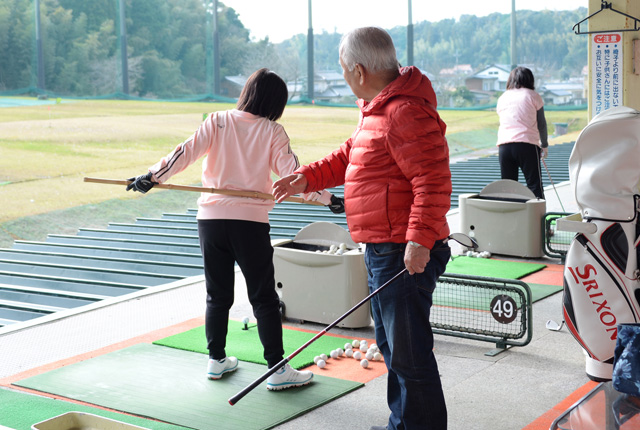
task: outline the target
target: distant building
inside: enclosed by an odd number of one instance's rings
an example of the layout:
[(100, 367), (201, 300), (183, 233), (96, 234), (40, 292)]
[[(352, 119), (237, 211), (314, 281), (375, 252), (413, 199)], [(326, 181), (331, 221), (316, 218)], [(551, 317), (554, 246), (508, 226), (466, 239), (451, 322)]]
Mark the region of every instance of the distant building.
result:
[(587, 102), (586, 91), (584, 82), (578, 81), (568, 81), (564, 82), (552, 82), (543, 84), (538, 90), (541, 94), (545, 103), (559, 106), (572, 104), (577, 105), (585, 104)]
[(465, 79), (465, 84), (468, 89), (473, 92), (481, 92), (488, 93), (506, 90), (506, 85), (511, 69), (509, 66), (501, 65), (492, 65), (477, 72)]
[(225, 76), (220, 85), (220, 95), (231, 98), (239, 98), (240, 94), (245, 84), (248, 79), (249, 78), (245, 76), (240, 75), (236, 76)]

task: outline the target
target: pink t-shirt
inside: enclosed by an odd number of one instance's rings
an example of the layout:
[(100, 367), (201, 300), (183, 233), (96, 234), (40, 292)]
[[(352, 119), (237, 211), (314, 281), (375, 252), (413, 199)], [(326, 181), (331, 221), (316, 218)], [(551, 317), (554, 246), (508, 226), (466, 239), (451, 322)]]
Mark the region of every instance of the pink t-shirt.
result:
[(505, 91), (498, 100), (496, 109), (500, 122), (498, 133), (497, 145), (514, 142), (523, 142), (540, 145), (540, 136), (537, 121), (537, 111), (542, 108), (544, 104), (540, 95), (536, 92), (527, 88), (519, 88)]

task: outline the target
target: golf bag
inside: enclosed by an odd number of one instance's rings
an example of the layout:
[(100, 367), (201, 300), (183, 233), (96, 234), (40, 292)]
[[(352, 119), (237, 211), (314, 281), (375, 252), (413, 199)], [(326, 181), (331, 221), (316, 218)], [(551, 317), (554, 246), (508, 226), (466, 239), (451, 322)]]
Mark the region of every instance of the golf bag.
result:
[(640, 286), (638, 264), (638, 241), (640, 234), (638, 219), (640, 196), (638, 185), (640, 181), (640, 112), (625, 106), (607, 110), (595, 116), (579, 135), (569, 160), (570, 179), (582, 218), (580, 232), (574, 237), (566, 256), (564, 272), (563, 314), (568, 329), (586, 353), (586, 373), (593, 380), (602, 381), (611, 379), (618, 324), (640, 322)]

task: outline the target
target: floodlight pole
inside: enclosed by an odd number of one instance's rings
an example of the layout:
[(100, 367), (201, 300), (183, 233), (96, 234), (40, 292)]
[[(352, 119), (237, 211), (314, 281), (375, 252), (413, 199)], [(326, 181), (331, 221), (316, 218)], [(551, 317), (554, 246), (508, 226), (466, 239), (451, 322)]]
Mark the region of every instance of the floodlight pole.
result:
[(120, 35), (121, 64), (122, 78), (122, 92), (127, 95), (129, 94), (128, 62), (127, 42), (126, 25), (126, 21), (125, 4), (124, 0), (119, 0)]
[(213, 88), (214, 94), (220, 94), (220, 84), (221, 80), (220, 73), (220, 49), (219, 38), (218, 11), (218, 0), (213, 0), (213, 13), (212, 17), (213, 33), (213, 67), (214, 71), (213, 76)]
[(35, 29), (36, 39), (37, 61), (37, 88), (44, 90), (45, 88), (45, 84), (43, 51), (42, 42), (41, 31), (40, 8), (40, 0), (35, 0)]
[(308, 99), (312, 102), (314, 98), (314, 81), (315, 83), (314, 74), (314, 52), (313, 47), (314, 43), (313, 38), (312, 13), (312, 0), (308, 0), (308, 24), (307, 49), (308, 53), (307, 58), (307, 67), (308, 71), (307, 84), (307, 95)]
[(512, 0), (511, 24), (511, 69), (515, 69), (517, 67), (516, 50), (516, 4), (515, 6), (516, 0)]
[(414, 65), (414, 29), (412, 19), (412, 0), (408, 0), (408, 15), (407, 38), (407, 62), (406, 66), (410, 66)]

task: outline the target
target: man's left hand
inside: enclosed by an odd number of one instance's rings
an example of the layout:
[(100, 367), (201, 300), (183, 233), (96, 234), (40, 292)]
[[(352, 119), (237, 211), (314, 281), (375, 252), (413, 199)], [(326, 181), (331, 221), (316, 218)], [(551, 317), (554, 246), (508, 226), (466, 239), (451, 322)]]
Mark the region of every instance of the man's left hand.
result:
[(405, 251), (404, 262), (407, 269), (410, 275), (417, 273), (423, 273), (430, 258), (430, 250), (423, 246), (415, 247), (411, 245), (407, 244)]

